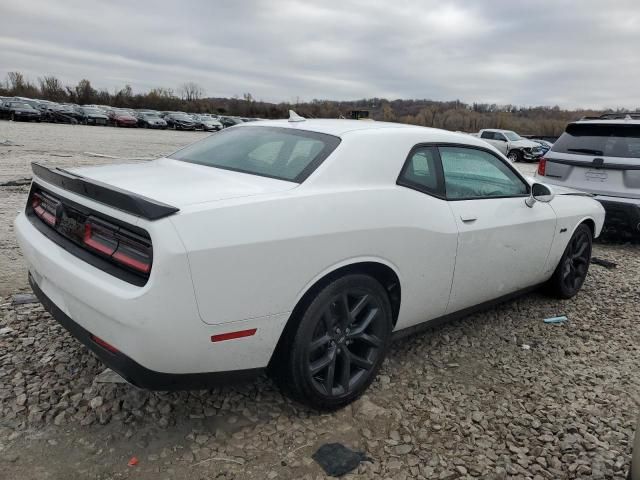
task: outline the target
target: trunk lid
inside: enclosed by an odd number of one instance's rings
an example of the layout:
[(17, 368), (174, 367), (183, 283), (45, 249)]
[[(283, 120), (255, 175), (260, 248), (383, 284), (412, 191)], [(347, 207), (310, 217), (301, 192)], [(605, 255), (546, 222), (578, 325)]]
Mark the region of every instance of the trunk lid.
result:
[(108, 165), (67, 169), (68, 172), (148, 198), (180, 208), (193, 204), (288, 191), (296, 187), (297, 183), (237, 172), (170, 159), (164, 158), (144, 163)]

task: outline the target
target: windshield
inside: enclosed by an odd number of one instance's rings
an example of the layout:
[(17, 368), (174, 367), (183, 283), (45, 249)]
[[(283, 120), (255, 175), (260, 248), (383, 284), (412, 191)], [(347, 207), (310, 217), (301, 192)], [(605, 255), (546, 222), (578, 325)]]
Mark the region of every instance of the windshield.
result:
[(158, 119), (160, 118), (158, 114), (152, 113), (144, 113), (143, 112), (142, 117), (147, 118), (154, 119)]
[(191, 117), (185, 114), (172, 114), (171, 117), (172, 118), (180, 120), (186, 120), (191, 121), (192, 119)]
[(504, 134), (507, 138), (507, 139), (511, 141), (516, 141), (524, 139), (517, 134), (517, 133), (510, 131), (505, 131)]
[(102, 114), (104, 113), (100, 110), (96, 108), (83, 108), (83, 112), (89, 114)]
[(566, 153), (582, 155), (636, 158), (640, 158), (640, 125), (600, 124), (570, 124), (562, 135), (554, 144), (552, 148), (552, 152)]
[(310, 175), (317, 167), (340, 143), (340, 138), (314, 132), (275, 127), (241, 127), (223, 131), (182, 149), (169, 157), (175, 159), (230, 170), (300, 183)]

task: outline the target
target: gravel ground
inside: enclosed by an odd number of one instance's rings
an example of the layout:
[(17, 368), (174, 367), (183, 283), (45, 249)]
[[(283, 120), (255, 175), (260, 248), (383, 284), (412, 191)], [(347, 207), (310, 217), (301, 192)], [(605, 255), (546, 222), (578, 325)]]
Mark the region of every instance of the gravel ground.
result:
[[(313, 479), (325, 477), (310, 456), (324, 443), (339, 442), (366, 453), (371, 459), (346, 478), (441, 479), (475, 478), (592, 479), (624, 479), (640, 391), (640, 330), (637, 325), (640, 271), (640, 245), (612, 240), (595, 244), (594, 255), (618, 264), (613, 270), (593, 264), (581, 294), (564, 303), (536, 293), (396, 343), (368, 395), (340, 412), (322, 415), (286, 400), (267, 377), (252, 383), (208, 391), (152, 394), (124, 384), (96, 382), (104, 367), (34, 303), (15, 305), (13, 294), (26, 288), (20, 257), (9, 223), (24, 201), (25, 187), (0, 187), (0, 281), (0, 405), (0, 479), (80, 478)], [(200, 133), (156, 132), (102, 128), (14, 124), (11, 139), (25, 147), (0, 147), (1, 182), (28, 176), (27, 162), (42, 156), (48, 163), (71, 165), (109, 161), (82, 153), (90, 150), (123, 158), (158, 156), (204, 135)], [(543, 318), (563, 314), (570, 320), (562, 325), (543, 324)], [(133, 455), (140, 461), (135, 467), (126, 466)], [(61, 152), (71, 157), (54, 157)]]

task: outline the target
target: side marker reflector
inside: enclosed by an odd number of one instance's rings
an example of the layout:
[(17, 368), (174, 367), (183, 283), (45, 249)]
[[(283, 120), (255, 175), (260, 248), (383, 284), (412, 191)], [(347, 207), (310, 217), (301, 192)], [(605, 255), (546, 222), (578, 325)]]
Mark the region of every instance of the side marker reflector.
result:
[(250, 329), (233, 332), (226, 333), (213, 335), (211, 337), (211, 342), (217, 342), (246, 337), (252, 336), (256, 333), (257, 329), (253, 328), (254, 329)]
[(118, 353), (119, 351), (117, 348), (100, 338), (94, 335), (91, 335), (91, 338), (94, 342), (102, 347), (108, 351), (112, 353)]

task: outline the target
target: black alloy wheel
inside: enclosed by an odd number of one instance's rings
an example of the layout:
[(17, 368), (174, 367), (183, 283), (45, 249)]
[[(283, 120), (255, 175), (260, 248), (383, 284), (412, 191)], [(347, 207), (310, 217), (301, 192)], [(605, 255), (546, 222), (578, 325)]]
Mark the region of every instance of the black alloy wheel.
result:
[(309, 406), (324, 410), (330, 410), (344, 406), (359, 397), (374, 379), (386, 354), (392, 330), (391, 309), (388, 296), (383, 287), (373, 278), (359, 274), (342, 277), (327, 285), (314, 299), (304, 313), (298, 327), (283, 349), (283, 369), (275, 375), (280, 382), (296, 399)]
[(581, 224), (576, 229), (572, 236), (548, 285), (551, 292), (554, 296), (565, 299), (571, 298), (577, 294), (586, 279), (591, 259), (593, 236), (590, 228), (586, 224)]

